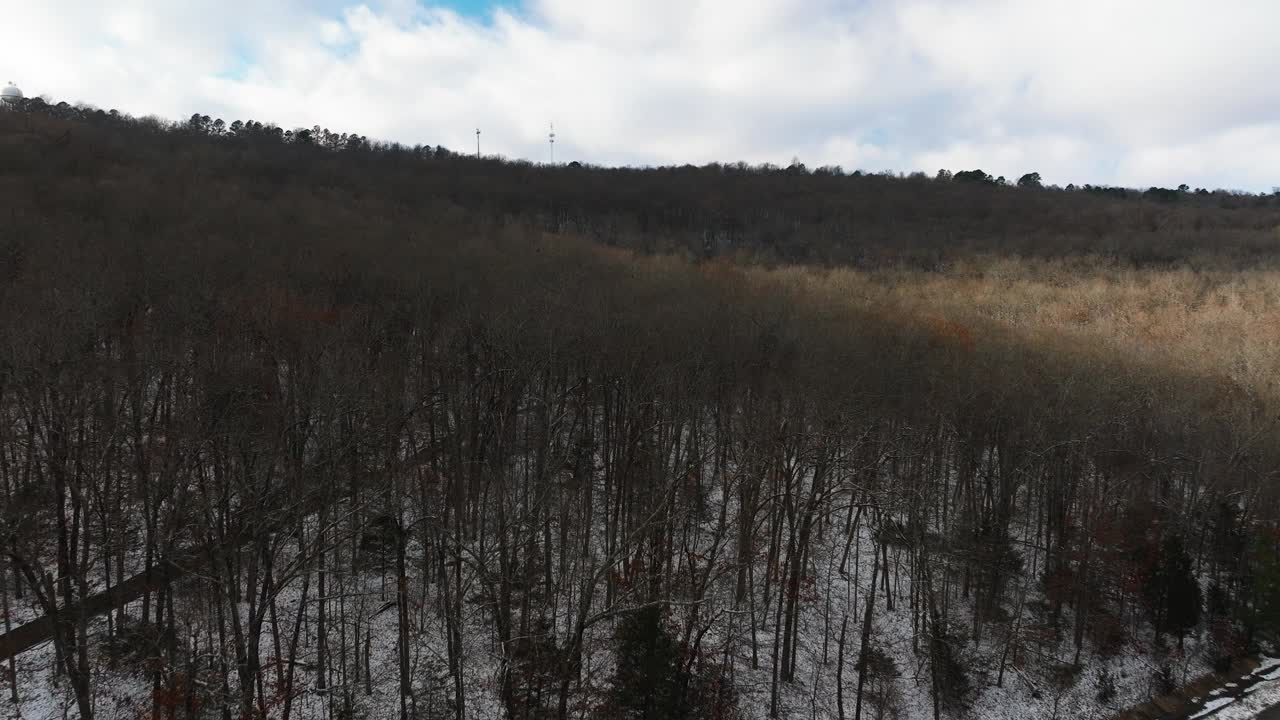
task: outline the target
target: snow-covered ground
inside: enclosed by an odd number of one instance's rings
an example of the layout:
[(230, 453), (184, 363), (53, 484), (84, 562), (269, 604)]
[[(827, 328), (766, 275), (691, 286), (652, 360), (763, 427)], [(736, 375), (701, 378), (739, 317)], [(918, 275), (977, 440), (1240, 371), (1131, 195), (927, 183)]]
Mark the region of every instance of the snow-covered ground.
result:
[[(1193, 720), (1200, 718), (1213, 718), (1217, 720), (1252, 720), (1260, 716), (1263, 711), (1280, 705), (1280, 659), (1272, 658), (1264, 658), (1262, 664), (1243, 682), (1252, 683), (1245, 690), (1242, 697), (1215, 697), (1207, 703), (1205, 709), (1192, 716)], [(1229, 687), (1224, 690), (1229, 691), (1233, 688)]]
[[(1056, 684), (1047, 662), (1007, 663), (1001, 686), (996, 686), (1007, 630), (990, 626), (979, 644), (968, 643), (963, 653), (978, 691), (967, 716), (987, 720), (1024, 720), (1028, 718), (1087, 720), (1109, 718), (1126, 708), (1143, 702), (1150, 697), (1152, 678), (1162, 663), (1169, 662), (1177, 679), (1188, 679), (1209, 671), (1196, 638), (1188, 638), (1183, 651), (1172, 648), (1160, 655), (1132, 645), (1116, 657), (1103, 659), (1087, 645), (1081, 659), (1084, 667), (1071, 685)], [(864, 534), (864, 557), (855, 594), (853, 575), (830, 574), (830, 608), (823, 602), (807, 604), (802, 621), (804, 641), (800, 649), (796, 683), (786, 686), (783, 717), (837, 719), (835, 645), (844, 612), (849, 612), (851, 637), (855, 637), (866, 585), (872, 569), (865, 550), (870, 547), (870, 538)], [(934, 717), (928, 662), (913, 650), (911, 618), (908, 606), (909, 584), (903, 578), (893, 612), (887, 609), (883, 595), (876, 596), (874, 644), (887, 652), (898, 666), (899, 676), (892, 684), (895, 715), (906, 720), (923, 720)], [(743, 704), (749, 718), (768, 718), (769, 658), (772, 633), (759, 633), (762, 656), (760, 671), (744, 671), (750, 659), (739, 651), (739, 667), (749, 688), (756, 688), (753, 701)], [(1074, 647), (1068, 640), (1039, 650), (1047, 658), (1066, 665), (1074, 658)], [(1115, 695), (1105, 703), (1098, 700), (1097, 673), (1105, 667), (1115, 681)], [(849, 715), (857, 676), (853, 661), (847, 656), (844, 676), (846, 710)], [(958, 617), (966, 617), (968, 608), (952, 609)], [(825, 547), (826, 553), (840, 553), (842, 547)], [(824, 638), (828, 644), (827, 663), (823, 663)], [(826, 596), (828, 588), (819, 588), (818, 595)], [(817, 564), (830, 561), (819, 554)]]
[[(1039, 598), (1036, 582), (1029, 582), (1020, 623), (988, 623), (976, 644), (966, 634), (973, 607), (965, 601), (952, 602), (951, 616), (975, 693), (966, 716), (994, 720), (1046, 719), (1101, 720), (1148, 699), (1157, 667), (1168, 664), (1179, 681), (1208, 672), (1201, 638), (1188, 637), (1182, 650), (1134, 640), (1113, 657), (1103, 658), (1086, 639), (1079, 671), (1064, 678), (1059, 669), (1071, 665), (1076, 651), (1069, 637), (1057, 640), (1011, 636), (1014, 625), (1025, 631), (1035, 620), (1031, 602)], [(864, 524), (856, 537), (847, 574), (837, 571), (846, 536), (833, 530), (815, 544), (810, 559), (814, 582), (803, 594), (797, 625), (799, 644), (794, 682), (781, 684), (778, 713), (784, 718), (837, 719), (837, 645), (843, 620), (849, 618), (843, 678), (846, 715), (851, 718), (857, 674), (855, 662), (867, 588), (873, 569), (872, 537)], [(376, 569), (361, 568), (344, 575), (330, 573), (329, 623), (345, 621), (369, 636), (369, 671), (347, 668), (331, 682), (347, 681), (355, 716), (376, 719), (399, 716), (397, 611), (386, 609), (392, 584)], [(934, 717), (930, 671), (922, 637), (913, 637), (910, 575), (904, 550), (890, 549), (892, 611), (883, 593), (876, 594), (872, 645), (892, 659), (898, 673), (876, 689), (882, 701), (864, 717), (922, 720)], [(716, 619), (700, 643), (706, 657), (729, 658), (744, 718), (762, 720), (770, 715), (775, 603), (768, 617), (757, 617), (754, 626), (757, 667), (752, 669), (752, 622), (734, 603), (731, 572), (714, 582), (699, 609), (701, 619)], [(468, 719), (501, 718), (499, 686), (502, 661), (490, 611), (481, 602), (464, 602), (463, 669)], [(411, 616), (411, 672), (422, 718), (438, 718), (453, 692), (447, 669), (445, 624), (429, 590), (426, 602), (417, 594)], [(55, 676), (53, 646), (47, 643), (19, 657), (19, 704), (0, 698), (0, 717), (31, 720), (78, 717), (68, 682)], [(94, 644), (97, 669), (93, 679), (97, 718), (127, 720), (146, 716), (151, 700), (151, 678), (142, 671), (105, 667), (100, 645)], [(582, 681), (575, 685), (571, 717), (591, 719), (593, 704), (603, 696), (613, 670), (611, 642), (615, 625), (608, 621), (591, 626), (585, 634)], [(318, 692), (311, 664), (316, 662), (314, 584), (303, 629), (293, 719), (332, 720), (338, 692)], [(1262, 680), (1242, 700), (1214, 703), (1215, 718), (1247, 718), (1280, 701), (1280, 664), (1278, 660), (1260, 670)], [(301, 597), (300, 583), (294, 582), (278, 596), (279, 633), (288, 635)], [(207, 614), (207, 601), (198, 590), (178, 593), (177, 617), (195, 621)], [(271, 620), (263, 626), (264, 686), (269, 695), (277, 689)], [(1100, 702), (1098, 676), (1105, 671), (1114, 680), (1114, 694)], [(556, 638), (567, 637), (565, 603), (554, 620)], [(672, 608), (669, 620), (676, 629), (688, 610)], [(15, 621), (35, 616), (30, 606), (15, 608)], [(90, 624), (95, 637), (105, 633), (105, 619)], [(420, 574), (409, 585), (421, 588)], [(468, 594), (477, 588), (471, 579)]]

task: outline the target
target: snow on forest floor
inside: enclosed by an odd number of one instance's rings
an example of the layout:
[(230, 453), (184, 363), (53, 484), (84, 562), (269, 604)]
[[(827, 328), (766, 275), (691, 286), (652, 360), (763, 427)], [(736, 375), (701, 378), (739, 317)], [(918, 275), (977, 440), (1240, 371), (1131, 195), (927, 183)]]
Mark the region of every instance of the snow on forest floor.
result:
[[(1055, 683), (1050, 666), (1069, 664), (1076, 653), (1069, 639), (1024, 649), (1019, 662), (1008, 661), (1001, 688), (995, 686), (1009, 626), (987, 623), (980, 643), (965, 642), (961, 653), (976, 691), (966, 716), (994, 720), (1046, 719), (1101, 720), (1149, 698), (1153, 674), (1165, 662), (1180, 681), (1208, 671), (1198, 638), (1189, 636), (1182, 651), (1151, 652), (1151, 645), (1126, 647), (1120, 655), (1103, 660), (1087, 641), (1081, 657), (1083, 668), (1070, 683)], [(845, 714), (851, 718), (857, 677), (855, 663), (866, 589), (872, 570), (872, 540), (865, 526), (859, 534), (846, 576), (837, 571), (845, 540), (836, 532), (815, 546), (811, 557), (816, 579), (801, 607), (795, 682), (782, 684), (778, 707), (783, 718), (837, 719), (837, 643), (843, 618), (849, 617), (844, 676)], [(364, 569), (344, 576), (334, 572), (329, 595), (343, 598), (329, 607), (330, 623), (340, 622), (341, 612), (371, 631), (368, 678), (351, 679), (355, 717), (386, 718), (398, 716), (397, 611), (386, 608), (390, 584), (384, 575)], [(873, 644), (894, 660), (899, 676), (889, 681), (884, 716), (864, 711), (864, 717), (933, 718), (930, 671), (924, 656), (913, 649), (909, 574), (891, 549), (895, 606), (890, 612), (882, 592), (876, 598)], [(698, 612), (719, 620), (701, 641), (706, 656), (715, 657), (729, 647), (743, 716), (755, 720), (769, 717), (772, 677), (773, 617), (755, 631), (758, 667), (751, 670), (751, 628), (743, 614), (733, 611), (731, 581), (716, 583)], [(502, 717), (498, 694), (500, 659), (489, 612), (479, 603), (466, 602), (463, 654), (468, 718), (486, 719)], [(437, 593), (431, 588), (426, 606), (414, 606), (412, 669), (421, 703), (418, 717), (438, 718), (452, 692), (447, 673), (444, 620), (431, 607)], [(19, 657), (20, 701), (16, 708), (2, 695), (0, 717), (39, 720), (78, 717), (67, 680), (55, 683), (53, 644), (47, 643)], [(97, 716), (105, 720), (133, 720), (144, 715), (151, 696), (151, 681), (144, 673), (101, 667), (93, 678)], [(583, 681), (576, 687), (575, 718), (590, 718), (593, 700), (601, 698), (612, 674), (612, 624), (606, 621), (589, 629), (584, 642)], [(296, 696), (293, 717), (303, 720), (332, 719), (337, 693), (316, 693), (314, 672), (303, 668), (316, 661), (314, 611), (310, 606), (304, 626), (297, 687), (309, 690)], [(1271, 668), (1276, 675), (1212, 717), (1245, 718), (1280, 700), (1280, 669)], [(302, 589), (296, 581), (279, 596), (280, 633), (289, 634)], [(208, 610), (199, 590), (178, 592), (178, 617), (199, 617)], [(1096, 678), (1104, 666), (1115, 680), (1115, 695), (1106, 703), (1099, 702)], [(963, 637), (973, 608), (952, 604), (953, 629)], [(263, 627), (262, 652), (265, 660), (274, 654), (270, 620)], [(94, 637), (105, 634), (104, 618), (91, 622)], [(95, 642), (90, 655), (104, 665), (102, 648)], [(266, 667), (268, 691), (274, 685), (275, 669)], [(556, 637), (566, 637), (562, 616), (557, 619)], [(13, 608), (24, 620), (34, 614), (31, 608)], [(1036, 597), (1033, 582), (1027, 600)], [(682, 615), (672, 611), (673, 625)]]
[[(1192, 716), (1191, 720), (1198, 720), (1202, 718), (1211, 718), (1215, 720), (1252, 720), (1261, 716), (1262, 711), (1280, 706), (1280, 659), (1272, 658), (1263, 658), (1261, 665), (1254, 671), (1246, 682), (1251, 682), (1240, 697), (1226, 696), (1213, 698), (1207, 702), (1204, 709)], [(1229, 691), (1237, 685), (1233, 683), (1220, 691)]]
[[(369, 682), (352, 680), (355, 717), (378, 719), (399, 716), (397, 633), (396, 609), (383, 610), (390, 590), (379, 573), (366, 573), (350, 578), (343, 594), (354, 598), (347, 612), (360, 617), (370, 632)], [(56, 675), (53, 642), (46, 642), (18, 657), (19, 704), (10, 702), (7, 682), (0, 700), (0, 718), (19, 720), (49, 720), (80, 717), (69, 681)], [(92, 675), (96, 718), (103, 720), (134, 720), (149, 716), (152, 693), (151, 679), (133, 668), (104, 668), (101, 662)], [(493, 681), (499, 664), (482, 641), (490, 632), (483, 618), (472, 614), (466, 636), (473, 641), (465, 651), (468, 718), (501, 718)], [(443, 627), (430, 612), (421, 614), (426, 621), (415, 628), (415, 651), (410, 662), (415, 679), (426, 681), (445, 672)], [(318, 692), (313, 673), (300, 669), (295, 682), (297, 691), (291, 716), (300, 720), (324, 720), (336, 717), (337, 692)], [(282, 635), (290, 632), (301, 593), (296, 583), (280, 594), (278, 616)], [(301, 668), (316, 662), (314, 611), (306, 620), (299, 659)], [(275, 688), (275, 672), (267, 662), (272, 655), (273, 630), (269, 620), (264, 623), (261, 644), (268, 692)], [(90, 621), (91, 658), (103, 658), (104, 649), (98, 639), (106, 633), (105, 617)], [(191, 594), (178, 592), (177, 617), (193, 611)], [(444, 717), (436, 707), (420, 706), (419, 718)], [(444, 697), (442, 692), (425, 692), (424, 681), (415, 688), (423, 698)], [(330, 608), (331, 624), (338, 623), (338, 606)], [(136, 617), (140, 603), (131, 603), (128, 608)], [(278, 706), (269, 711), (271, 718), (280, 715)], [(30, 610), (22, 614), (25, 619), (38, 614)], [(241, 612), (247, 613), (249, 605), (241, 603)]]
[[(1131, 647), (1117, 657), (1101, 660), (1087, 642), (1080, 661), (1084, 667), (1071, 686), (1055, 685), (1046, 664), (1016, 668), (1012, 662), (1007, 665), (1001, 687), (995, 686), (1007, 629), (989, 624), (978, 647), (969, 642), (962, 653), (977, 691), (966, 716), (986, 720), (1024, 720), (1028, 718), (1087, 720), (1107, 718), (1150, 697), (1152, 679), (1162, 662), (1168, 662), (1179, 680), (1193, 677), (1209, 670), (1197, 640), (1189, 636), (1181, 653), (1173, 649), (1160, 657)], [(872, 569), (866, 551), (872, 542), (864, 530), (857, 594), (853, 592), (854, 574), (829, 573), (831, 588), (819, 587), (818, 594), (824, 597), (830, 590), (830, 617), (824, 617), (825, 602), (811, 603), (806, 607), (801, 620), (803, 642), (798, 654), (796, 683), (784, 687), (783, 717), (837, 719), (835, 647), (844, 613), (848, 612), (850, 625), (844, 677), (846, 715), (851, 716), (856, 678), (856, 643), (862, 615), (864, 591)], [(930, 671), (923, 656), (913, 650), (911, 615), (907, 601), (911, 589), (904, 570), (893, 612), (887, 609), (882, 592), (876, 596), (874, 643), (895, 660), (899, 676), (892, 684), (890, 705), (903, 720), (922, 720), (933, 717)], [(755, 690), (743, 706), (750, 718), (768, 718), (772, 633), (758, 635), (761, 648), (760, 670), (749, 671), (750, 656), (739, 653), (739, 674), (749, 678), (744, 685)], [(1105, 667), (1115, 680), (1115, 696), (1105, 703), (1098, 702), (1097, 672)], [(1074, 646), (1066, 640), (1045, 650), (1057, 663), (1068, 664), (1074, 658)], [(825, 547), (815, 558), (816, 565), (838, 564), (842, 546)], [(970, 617), (964, 608), (952, 608), (955, 619)], [(827, 635), (827, 663), (823, 663), (824, 629)], [(927, 641), (921, 636), (919, 644), (922, 651)]]
[[(79, 714), (69, 681), (65, 678), (59, 678), (55, 670), (54, 644), (47, 642), (16, 657), (19, 701), (16, 708), (10, 699), (7, 681), (0, 702), (0, 717), (22, 720), (51, 720), (65, 718), (78, 718)], [(100, 668), (92, 674), (96, 717), (106, 720), (134, 720), (142, 716), (143, 702), (151, 696), (150, 688), (145, 678), (135, 672), (123, 669), (115, 670)]]

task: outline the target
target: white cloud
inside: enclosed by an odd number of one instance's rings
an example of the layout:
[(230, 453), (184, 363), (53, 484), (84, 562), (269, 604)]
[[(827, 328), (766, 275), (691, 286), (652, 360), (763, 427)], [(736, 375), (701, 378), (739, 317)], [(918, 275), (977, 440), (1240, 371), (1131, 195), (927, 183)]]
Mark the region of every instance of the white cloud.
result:
[(471, 149), (479, 125), (486, 152), (545, 159), (547, 123), (557, 123), (557, 157), (605, 163), (647, 164), (741, 160), (787, 164), (794, 155), (808, 164), (911, 171), (978, 167), (1011, 178), (1038, 169), (1048, 182), (1219, 185), (1269, 191), (1280, 152), (1280, 58), (1270, 36), (1280, 24), (1280, 5), (1268, 0), (1237, 0), (1212, 6), (1190, 0), (1078, 0), (752, 0), (539, 0), (477, 20), (405, 0), (368, 4), (290, 0), (193, 0), (189, 2), (47, 0), (10, 9), (0, 68), (28, 90), (132, 112), (182, 118), (194, 112), (297, 126), (318, 124), (386, 139)]

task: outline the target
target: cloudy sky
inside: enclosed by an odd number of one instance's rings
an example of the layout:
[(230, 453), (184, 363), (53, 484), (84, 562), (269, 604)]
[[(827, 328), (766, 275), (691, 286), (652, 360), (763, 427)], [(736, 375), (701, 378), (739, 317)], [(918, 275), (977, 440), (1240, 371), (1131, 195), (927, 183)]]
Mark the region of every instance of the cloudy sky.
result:
[(1048, 182), (1210, 186), (1268, 192), (1280, 182), (1280, 3), (1275, 0), (722, 0), (365, 0), (6, 0), (0, 70), (30, 94), (180, 120), (197, 111), (227, 120), (250, 118), (289, 127), (320, 125), (376, 138), (473, 150), (478, 126), (485, 152), (545, 161), (548, 123), (556, 123), (556, 159), (637, 165), (717, 161), (830, 164), (873, 172), (980, 168), (1012, 178), (1034, 169)]

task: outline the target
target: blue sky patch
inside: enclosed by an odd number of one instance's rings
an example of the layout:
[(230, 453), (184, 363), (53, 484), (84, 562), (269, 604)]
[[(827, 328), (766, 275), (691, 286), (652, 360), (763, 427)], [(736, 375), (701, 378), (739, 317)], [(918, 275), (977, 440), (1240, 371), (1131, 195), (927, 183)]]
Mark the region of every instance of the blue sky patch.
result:
[(466, 18), (479, 21), (488, 21), (491, 17), (493, 9), (500, 7), (510, 7), (515, 3), (495, 2), (491, 0), (429, 0), (431, 1), (419, 3), (426, 7), (437, 7), (449, 9)]
[(219, 78), (240, 82), (244, 81), (253, 65), (254, 54), (248, 43), (242, 39), (238, 39), (233, 42), (224, 67), (218, 74)]

